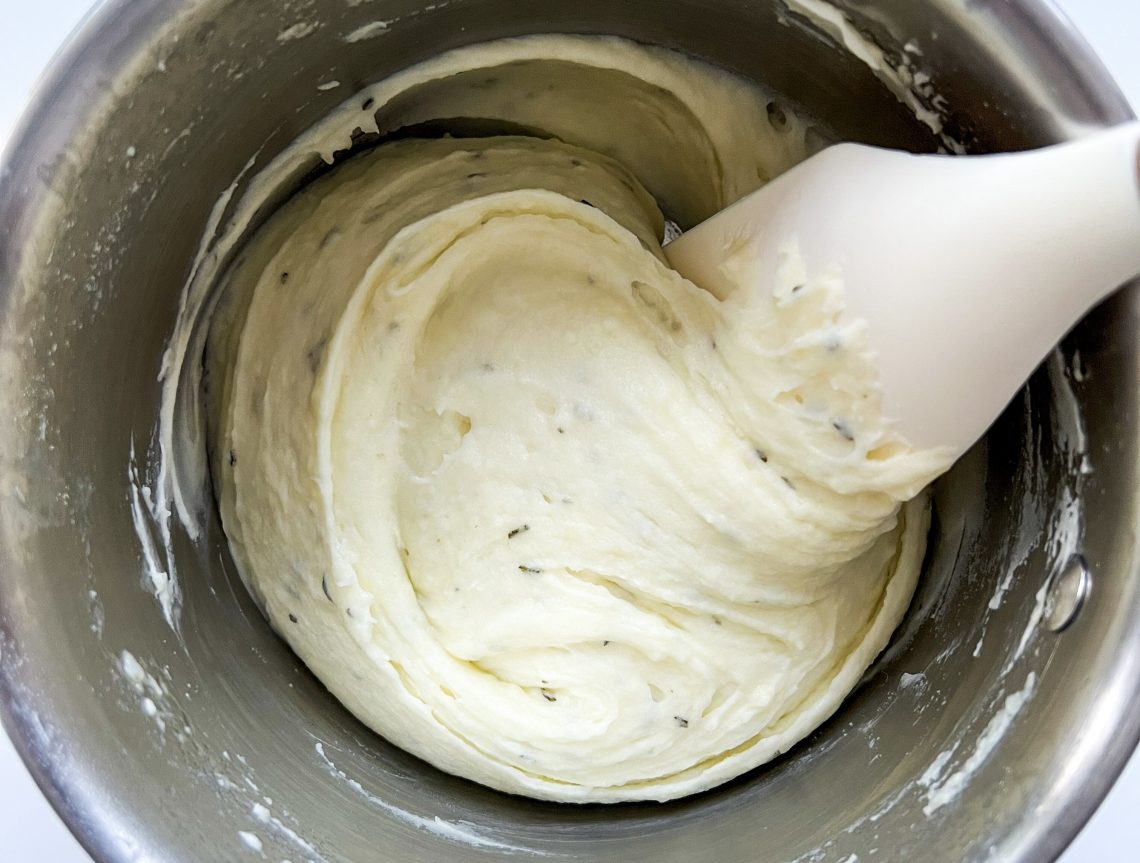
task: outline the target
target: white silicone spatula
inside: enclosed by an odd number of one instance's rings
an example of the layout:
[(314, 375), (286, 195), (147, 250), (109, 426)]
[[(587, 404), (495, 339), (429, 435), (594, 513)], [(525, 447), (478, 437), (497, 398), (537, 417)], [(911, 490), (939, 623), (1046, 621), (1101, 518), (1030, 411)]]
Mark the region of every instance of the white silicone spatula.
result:
[(865, 319), (880, 373), (884, 413), (914, 447), (949, 447), (960, 455), (982, 435), (1053, 346), (1095, 304), (1140, 272), (1140, 123), (1132, 123), (1062, 145), (1024, 153), (975, 157), (919, 156), (847, 143), (829, 148), (675, 240), (665, 250), (672, 265), (692, 281), (723, 299), (732, 287), (720, 266), (731, 253), (754, 255), (761, 289), (775, 286), (780, 253), (796, 243), (809, 275), (839, 268), (846, 289), (846, 317)]

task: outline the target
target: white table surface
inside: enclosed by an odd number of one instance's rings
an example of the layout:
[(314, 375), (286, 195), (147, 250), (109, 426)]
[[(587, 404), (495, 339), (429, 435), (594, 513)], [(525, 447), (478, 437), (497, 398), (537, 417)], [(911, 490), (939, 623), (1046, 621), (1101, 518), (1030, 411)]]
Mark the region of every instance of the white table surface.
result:
[[(0, 143), (4, 140), (39, 72), (88, 8), (91, 0), (52, 0), (30, 3), (19, 0), (0, 0), (3, 25), (0, 29)], [(39, 793), (6, 737), (0, 732), (0, 862), (49, 861), (53, 863), (90, 863), (88, 858)], [(1076, 23), (1113, 72), (1134, 105), (1140, 107), (1140, 3), (1135, 0), (1055, 0)], [(1140, 756), (1135, 756), (1101, 808), (1065, 855), (1061, 863), (1113, 863), (1139, 859), (1140, 836)]]

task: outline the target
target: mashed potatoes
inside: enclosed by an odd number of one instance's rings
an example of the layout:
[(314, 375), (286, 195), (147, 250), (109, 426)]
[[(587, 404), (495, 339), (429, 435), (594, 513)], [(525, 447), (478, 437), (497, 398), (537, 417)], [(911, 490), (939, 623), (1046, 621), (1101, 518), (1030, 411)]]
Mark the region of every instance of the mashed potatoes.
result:
[(666, 800), (715, 786), (787, 750), (833, 712), (885, 644), (909, 603), (925, 548), (927, 504), (917, 492), (945, 466), (936, 454), (911, 451), (878, 415), (877, 387), (859, 323), (841, 325), (842, 285), (836, 274), (807, 273), (790, 254), (776, 294), (752, 291), (746, 260), (732, 267), (740, 289), (722, 302), (667, 268), (661, 249), (666, 213), (686, 226), (701, 220), (807, 156), (807, 125), (750, 84), (676, 55), (610, 39), (540, 37), (463, 49), (392, 78), (373, 105), (381, 132), (406, 127), (437, 135), (440, 119), (473, 137), (400, 138), (350, 160), (291, 200), (260, 230), (231, 276), (211, 337), (215, 472), (224, 525), (247, 581), (283, 637), (338, 698), (381, 735), (446, 770), (506, 791), (559, 801)]

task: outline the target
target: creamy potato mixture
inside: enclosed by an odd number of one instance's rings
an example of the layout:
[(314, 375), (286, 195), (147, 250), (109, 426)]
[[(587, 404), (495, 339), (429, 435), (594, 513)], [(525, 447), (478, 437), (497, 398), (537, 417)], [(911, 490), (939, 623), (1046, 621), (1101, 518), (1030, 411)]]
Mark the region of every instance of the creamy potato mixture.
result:
[(877, 386), (861, 323), (844, 323), (841, 274), (808, 272), (790, 251), (776, 293), (754, 290), (746, 254), (725, 261), (738, 290), (722, 302), (668, 268), (661, 249), (667, 218), (691, 227), (808, 156), (810, 126), (753, 84), (679, 55), (603, 37), (534, 37), (461, 49), (393, 77), (369, 106), (382, 132), (407, 132), (340, 165), (289, 201), (259, 230), (231, 275), (209, 341), (213, 466), (224, 525), (246, 580), (282, 636), (337, 697), (376, 732), (443, 769), (508, 792), (561, 801), (666, 800), (715, 786), (786, 751), (832, 713), (885, 645), (910, 601), (925, 549), (929, 507), (920, 490), (946, 466), (936, 454), (912, 451), (879, 415)]

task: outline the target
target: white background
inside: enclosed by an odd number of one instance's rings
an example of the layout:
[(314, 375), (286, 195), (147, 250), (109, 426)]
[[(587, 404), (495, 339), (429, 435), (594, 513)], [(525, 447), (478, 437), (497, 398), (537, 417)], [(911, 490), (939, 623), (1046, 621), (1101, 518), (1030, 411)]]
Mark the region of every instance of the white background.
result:
[[(88, 8), (91, 0), (51, 0), (28, 3), (24, 0), (0, 0), (0, 143), (3, 142), (39, 72)], [(41, 797), (6, 738), (0, 732), (0, 862), (49, 861), (53, 863), (89, 863), (87, 857)], [(1135, 0), (1058, 0), (1116, 76), (1135, 106), (1140, 107), (1140, 4)], [(1140, 843), (1140, 755), (1133, 761), (1102, 807), (1062, 859), (1063, 863), (1113, 863), (1138, 859)]]

